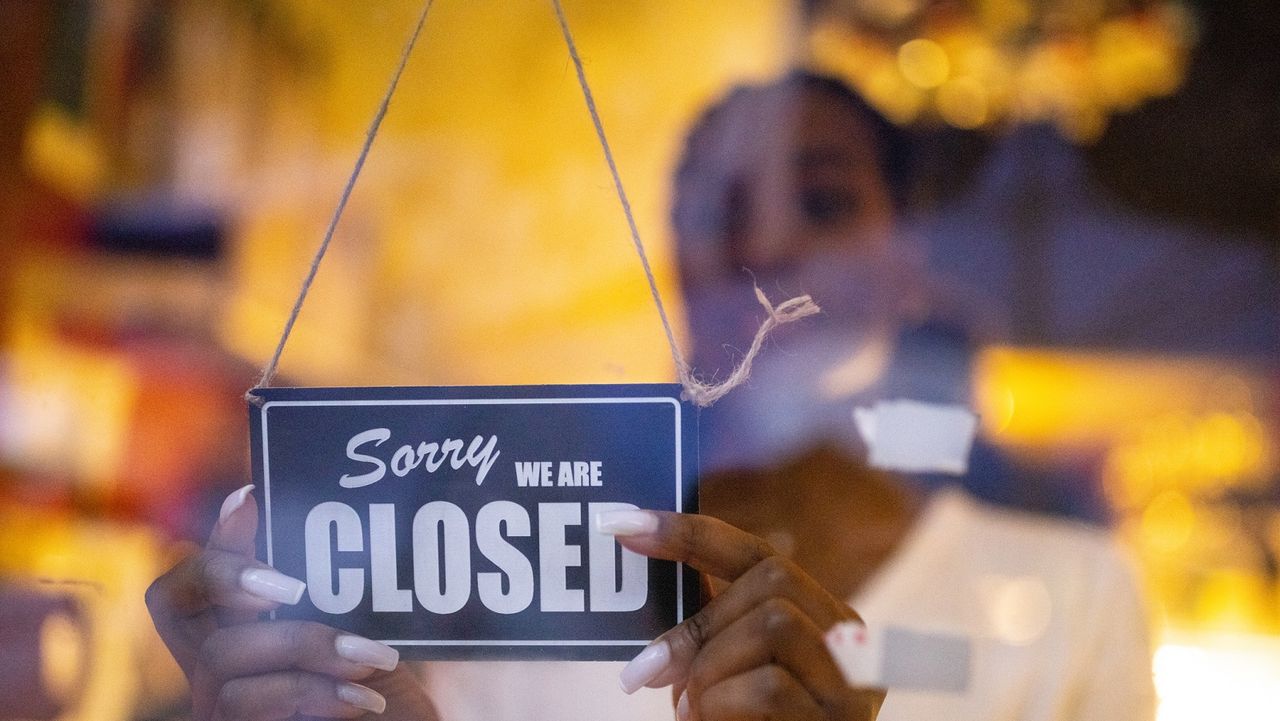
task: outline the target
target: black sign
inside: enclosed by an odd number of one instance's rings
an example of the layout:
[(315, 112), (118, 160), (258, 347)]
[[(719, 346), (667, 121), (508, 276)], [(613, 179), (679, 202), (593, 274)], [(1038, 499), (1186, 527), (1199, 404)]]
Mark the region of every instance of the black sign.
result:
[(262, 552), (268, 564), (308, 584), (300, 604), (280, 608), (276, 617), (314, 620), (396, 646), (407, 659), (513, 658), (623, 660), (696, 610), (699, 593), (696, 573), (680, 564), (649, 559), (622, 548), (613, 537), (593, 530), (596, 513), (636, 508), (696, 513), (696, 419), (676, 384), (409, 388), (275, 388), (255, 390), (263, 404), (250, 407), (254, 475), (265, 519)]

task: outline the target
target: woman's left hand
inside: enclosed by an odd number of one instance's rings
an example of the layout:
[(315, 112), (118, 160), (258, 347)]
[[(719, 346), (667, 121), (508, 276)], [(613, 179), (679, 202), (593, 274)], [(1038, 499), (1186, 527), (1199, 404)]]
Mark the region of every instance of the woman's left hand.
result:
[(729, 582), (703, 609), (655, 640), (622, 671), (621, 684), (628, 694), (643, 686), (656, 688), (671, 685), (679, 695), (676, 710), (679, 721), (795, 720), (868, 721), (875, 719), (885, 695), (883, 690), (850, 688), (825, 645), (824, 632), (840, 621), (861, 621), (849, 606), (833, 597), (797, 565), (772, 549), (766, 541), (709, 516), (650, 511), (618, 511), (599, 514), (597, 530), (614, 535), (624, 547), (649, 557), (686, 563), (704, 574)]

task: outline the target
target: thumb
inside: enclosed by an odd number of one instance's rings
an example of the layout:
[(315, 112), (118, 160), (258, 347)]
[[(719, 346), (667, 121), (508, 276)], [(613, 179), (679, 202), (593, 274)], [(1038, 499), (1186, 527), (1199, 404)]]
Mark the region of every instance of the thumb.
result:
[(221, 507), (219, 517), (211, 532), (207, 547), (253, 557), (256, 551), (255, 542), (258, 523), (258, 505), (252, 493), (255, 487), (251, 483), (231, 493), (225, 500)]

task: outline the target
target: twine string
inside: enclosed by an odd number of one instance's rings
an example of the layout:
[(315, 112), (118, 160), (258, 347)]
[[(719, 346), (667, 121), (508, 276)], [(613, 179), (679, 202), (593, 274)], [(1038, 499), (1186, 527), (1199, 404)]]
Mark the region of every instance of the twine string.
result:
[(699, 407), (707, 407), (747, 380), (756, 356), (760, 353), (765, 339), (776, 327), (821, 312), (808, 294), (792, 298), (774, 308), (759, 287), (755, 287), (756, 297), (767, 312), (766, 318), (755, 334), (748, 351), (738, 365), (725, 380), (718, 383), (702, 381), (698, 379), (679, 348), (642, 240), (610, 145), (607, 139), (594, 97), (587, 80), (580, 55), (564, 14), (561, 0), (551, 0), (591, 119), (613, 180), (614, 186), (628, 225), (632, 241), (644, 271), (650, 292), (658, 312), (685, 397)]
[(411, 34), (403, 49), (399, 60), (377, 110), (366, 132), (363, 144), (352, 171), (348, 178), (321, 242), (313, 257), (307, 274), (300, 288), (275, 349), (256, 384), (245, 393), (245, 400), (260, 407), (263, 400), (253, 392), (269, 385), (275, 376), (281, 356), (301, 311), (303, 305), (335, 233), (336, 228), (371, 149), (373, 143), (413, 49), (422, 31), (434, 0), (426, 0)]
[[(808, 294), (792, 298), (774, 307), (759, 287), (755, 288), (756, 297), (766, 312), (766, 317), (755, 335), (747, 353), (726, 379), (718, 383), (700, 381), (679, 348), (628, 198), (574, 39), (567, 22), (560, 0), (552, 0), (557, 20), (568, 49), (584, 99), (607, 164), (638, 256), (662, 324), (684, 397), (700, 407), (709, 406), (746, 381), (766, 338), (776, 327), (821, 312)], [(338, 223), (347, 204), (413, 49), (422, 31), (434, 0), (426, 0), (413, 31), (404, 47), (398, 64), (366, 133), (363, 145), (293, 305), (275, 349), (259, 380), (244, 396), (248, 402), (261, 407), (262, 399), (253, 392), (268, 386), (275, 376), (281, 356), (334, 235)]]

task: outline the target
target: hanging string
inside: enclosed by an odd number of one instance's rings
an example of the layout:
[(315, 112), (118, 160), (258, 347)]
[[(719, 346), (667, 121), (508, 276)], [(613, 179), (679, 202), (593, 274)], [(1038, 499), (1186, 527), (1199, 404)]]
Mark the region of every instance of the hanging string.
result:
[(245, 395), (246, 401), (260, 406), (263, 401), (253, 391), (269, 385), (276, 374), (279, 361), (322, 261), (332, 240), (338, 223), (352, 193), (355, 184), (369, 154), (370, 150), (413, 49), (421, 33), (434, 0), (426, 0), (411, 34), (403, 49), (397, 66), (376, 112), (366, 132), (364, 142), (353, 169), (346, 183), (322, 240), (311, 262), (309, 270), (300, 288), (274, 352), (257, 382)]
[[(552, 0), (559, 25), (568, 48), (585, 101), (604, 155), (653, 299), (659, 314), (677, 373), (687, 399), (701, 407), (710, 405), (746, 380), (766, 338), (776, 327), (820, 312), (819, 308), (808, 295), (792, 298), (775, 307), (757, 286), (755, 293), (767, 315), (742, 361), (725, 380), (719, 383), (699, 381), (680, 350), (663, 302), (610, 146), (583, 68), (582, 62), (559, 0)], [(415, 27), (402, 52), (399, 62), (367, 132), (360, 152), (288, 317), (276, 347), (259, 380), (245, 395), (246, 401), (261, 406), (262, 400), (253, 391), (269, 385), (276, 373), (281, 356), (352, 192), (409, 58), (422, 30), (434, 0), (426, 0)]]
[(768, 315), (758, 330), (746, 354), (739, 364), (725, 380), (719, 383), (699, 381), (680, 350), (663, 302), (609, 143), (573, 37), (568, 25), (560, 0), (551, 0), (575, 70), (597, 136), (613, 179), (615, 189), (627, 221), (633, 243), (642, 265), (650, 291), (660, 317), (679, 380), (684, 389), (686, 398), (702, 408), (710, 405), (747, 380), (750, 374), (753, 362), (761, 350), (765, 339), (778, 326), (818, 313), (820, 309), (807, 294), (792, 298), (775, 307), (758, 287), (754, 288), (757, 298)]

